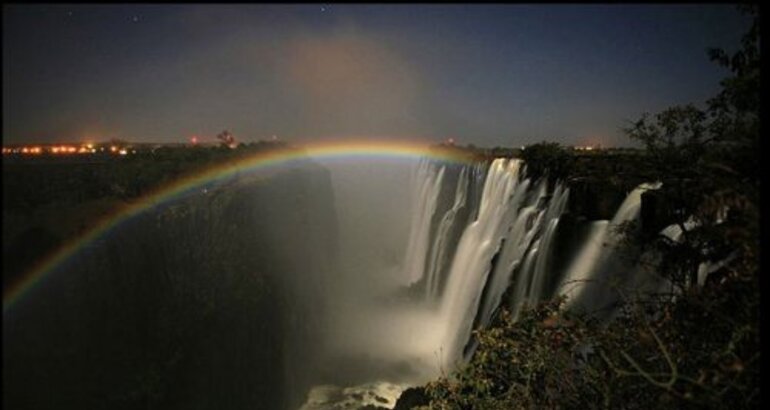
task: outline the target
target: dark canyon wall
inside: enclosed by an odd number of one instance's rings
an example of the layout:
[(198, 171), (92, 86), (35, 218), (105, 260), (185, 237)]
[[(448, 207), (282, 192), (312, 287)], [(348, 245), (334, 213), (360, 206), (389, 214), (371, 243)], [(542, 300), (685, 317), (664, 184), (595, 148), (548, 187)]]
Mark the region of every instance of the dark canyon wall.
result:
[(177, 200), (148, 210), (86, 247), (78, 256), (68, 261), (3, 316), (3, 403), (7, 408), (24, 409), (106, 408), (115, 409), (276, 409), (297, 407), (312, 382), (323, 322), (322, 287), (335, 271), (337, 246), (334, 200), (327, 170), (308, 162), (266, 176), (243, 174), (222, 183), (199, 188)]

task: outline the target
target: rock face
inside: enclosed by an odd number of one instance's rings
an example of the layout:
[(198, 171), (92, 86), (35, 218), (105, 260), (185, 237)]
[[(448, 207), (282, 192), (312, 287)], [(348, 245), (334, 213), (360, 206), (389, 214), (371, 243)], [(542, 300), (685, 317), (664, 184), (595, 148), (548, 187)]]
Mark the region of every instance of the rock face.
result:
[(336, 266), (336, 219), (329, 175), (323, 168), (307, 162), (266, 175), (243, 174), (222, 183), (200, 187), (175, 200), (149, 209), (84, 247), (79, 254), (62, 265), (26, 297), (3, 319), (3, 404), (10, 408), (158, 408), (294, 409), (300, 405), (312, 381), (324, 303), (318, 296)]
[(674, 219), (670, 213), (671, 206), (667, 205), (662, 194), (658, 191), (652, 190), (644, 193), (641, 197), (641, 213), (640, 218), (642, 235), (649, 237), (657, 235), (661, 230), (672, 223)]
[(385, 382), (378, 382), (343, 388), (332, 385), (315, 386), (309, 393), (307, 400), (299, 410), (378, 410), (393, 409), (404, 387), (402, 386)]
[(611, 219), (619, 206), (623, 201), (626, 195), (622, 188), (614, 185), (606, 181), (598, 181), (592, 178), (581, 178), (569, 182), (570, 192), (570, 196), (568, 206), (569, 211), (574, 215), (580, 216), (588, 220), (598, 220)]
[(409, 410), (415, 407), (428, 405), (430, 401), (423, 387), (416, 387), (412, 388), (409, 388), (404, 391), (399, 398), (393, 410)]
[(593, 155), (576, 155), (566, 184), (570, 189), (570, 200), (568, 206), (569, 211), (575, 215), (590, 220), (596, 220), (611, 219), (618, 207), (623, 201), (627, 193), (640, 184), (646, 182), (652, 182), (639, 173), (641, 157), (636, 154), (597, 154)]

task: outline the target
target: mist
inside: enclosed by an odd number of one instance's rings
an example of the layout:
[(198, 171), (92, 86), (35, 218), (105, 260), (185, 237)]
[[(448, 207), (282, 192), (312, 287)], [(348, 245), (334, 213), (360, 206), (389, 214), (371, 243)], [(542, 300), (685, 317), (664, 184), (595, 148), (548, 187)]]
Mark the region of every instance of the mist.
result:
[(339, 229), (339, 270), (329, 282), (324, 296), (328, 309), (326, 343), (328, 364), (337, 371), (331, 381), (338, 383), (357, 384), (380, 381), (399, 382), (419, 382), (435, 375), (437, 339), (428, 337), (429, 328), (438, 326), (434, 312), (420, 299), (409, 293), (410, 278), (404, 270), (403, 262), (407, 249), (412, 207), (411, 178), (419, 161), (415, 159), (385, 159), (347, 160), (321, 159), (320, 163), (330, 171)]

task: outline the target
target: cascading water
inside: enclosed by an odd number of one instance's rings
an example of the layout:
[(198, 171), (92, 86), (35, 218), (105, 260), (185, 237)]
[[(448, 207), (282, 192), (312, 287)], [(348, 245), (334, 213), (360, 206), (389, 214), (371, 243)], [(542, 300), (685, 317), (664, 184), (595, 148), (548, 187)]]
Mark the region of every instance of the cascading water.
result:
[(519, 180), (519, 173), (522, 163), (518, 160), (498, 159), (492, 162), (484, 186), (478, 216), (465, 230), (461, 238), (450, 269), (448, 280), (439, 308), (439, 319), (446, 327), (444, 338), (445, 348), (443, 358), (446, 363), (451, 363), (461, 357), (461, 352), (469, 334), (491, 265), (491, 260), (498, 249), (512, 221), (511, 202), (514, 197), (519, 198), (521, 194), (515, 195)]
[(340, 352), (357, 352), (379, 363), (409, 363), (411, 375), (387, 379), (392, 383), (422, 383), (469, 359), (476, 345), (471, 336), (472, 329), (489, 326), (500, 304), (506, 304), (516, 319), (523, 307), (559, 293), (566, 295), (570, 303), (604, 303), (611, 299), (605, 291), (587, 287), (585, 282), (605, 280), (606, 273), (624, 266), (615, 251), (620, 237), (615, 232), (615, 227), (638, 217), (644, 190), (657, 188), (656, 184), (643, 184), (628, 195), (611, 221), (591, 221), (588, 233), (577, 255), (566, 268), (554, 262), (560, 220), (567, 207), (569, 189), (560, 182), (551, 185), (547, 179), (532, 180), (527, 177), (524, 162), (518, 159), (498, 158), (490, 162), (471, 165), (452, 164), (423, 159), (413, 168), (411, 186), (411, 225), (402, 263), (402, 282), (408, 290), (403, 294), (349, 310), (344, 322), (359, 325), (336, 332)]
[(645, 191), (660, 188), (660, 183), (643, 183), (629, 193), (613, 217), (611, 221), (598, 221), (593, 224), (588, 239), (584, 243), (583, 249), (573, 261), (562, 282), (561, 294), (567, 297), (567, 307), (579, 307), (593, 311), (612, 305), (617, 297), (611, 287), (618, 285), (612, 281), (620, 277), (621, 273), (626, 271), (625, 278), (633, 279), (637, 276), (630, 272), (633, 268), (621, 260), (618, 254), (618, 247), (621, 236), (617, 230), (624, 223), (638, 219), (641, 207), (641, 196)]
[[(527, 258), (529, 262), (520, 271), (516, 283), (514, 297), (512, 301), (512, 312), (515, 318), (518, 314), (523, 304), (528, 301), (537, 302), (543, 293), (545, 281), (550, 272), (552, 254), (551, 250), (559, 220), (566, 207), (569, 193), (569, 189), (564, 188), (561, 184), (557, 184), (552, 195), (547, 209), (540, 212), (536, 221), (537, 230), (533, 229), (533, 236), (542, 227), (543, 231), (542, 236), (532, 245)], [(526, 250), (525, 246), (520, 246), (517, 254), (519, 258)], [(499, 305), (499, 298), (494, 302)], [(509, 269), (510, 274), (513, 270)], [(488, 324), (484, 321), (483, 325)], [(527, 239), (531, 240), (532, 236)]]
[(443, 269), (443, 262), (446, 258), (448, 235), (454, 223), (459, 210), (465, 206), (468, 187), (468, 169), (463, 167), (455, 192), (455, 197), (453, 205), (443, 216), (437, 231), (431, 253), (430, 263), (426, 271), (426, 298), (433, 299), (438, 295), (440, 279), (439, 276)]
[(429, 248), (430, 221), (435, 211), (445, 169), (443, 166), (436, 170), (436, 165), (428, 160), (421, 160), (413, 176), (413, 187), (417, 190), (413, 191), (413, 203), (411, 231), (406, 251), (405, 264), (405, 275), (410, 284), (420, 279), (425, 268), (425, 263)]
[[(550, 288), (556, 275), (553, 265), (553, 249), (561, 215), (565, 211), (570, 191), (558, 182), (549, 194), (547, 179), (543, 178), (535, 184), (526, 176), (523, 162), (516, 159), (496, 159), (489, 165), (478, 207), (462, 233), (448, 268), (443, 271), (440, 261), (444, 259), (446, 234), (456, 222), (457, 212), (467, 204), (467, 170), (463, 169), (454, 190), (453, 203), (440, 218), (436, 219), (429, 213), (436, 210), (437, 181), (443, 177), (444, 168), (421, 164), (414, 182), (421, 197), (415, 201), (422, 212), (415, 222), (428, 225), (432, 222), (439, 224), (431, 231), (430, 226), (412, 227), (405, 267), (415, 282), (423, 278), (426, 301), (436, 304), (438, 319), (444, 328), (440, 346), (442, 365), (449, 365), (467, 358), (463, 353), (473, 328), (488, 326), (507, 289), (511, 289), (509, 304), (515, 319), (525, 304), (537, 303), (541, 299), (552, 296)], [(660, 184), (642, 184), (628, 194), (611, 221), (594, 221), (582, 248), (567, 269), (556, 291), (566, 296), (570, 305), (596, 308), (613, 301), (613, 295), (604, 287), (588, 286), (593, 282), (607, 282), (609, 273), (632, 270), (628, 276), (640, 276), (617, 253), (620, 237), (616, 231), (619, 226), (638, 217), (641, 205), (641, 194), (647, 190), (657, 188)], [(427, 259), (414, 256), (415, 249), (429, 252)], [(434, 232), (430, 244), (424, 241), (425, 232)]]
[[(431, 231), (430, 226), (412, 227), (405, 262), (405, 274), (413, 278), (424, 278), (426, 303), (435, 303), (439, 322), (444, 326), (441, 342), (442, 364), (450, 364), (463, 359), (463, 351), (474, 325), (486, 327), (510, 283), (511, 276), (520, 264), (534, 240), (550, 248), (557, 226), (559, 217), (564, 210), (569, 191), (558, 184), (550, 196), (545, 178), (533, 187), (531, 181), (526, 177), (522, 160), (501, 158), (491, 161), (478, 202), (469, 197), (469, 168), (463, 168), (454, 191), (453, 204), (440, 219), (433, 218), (429, 212), (422, 212), (414, 222), (424, 224), (437, 223), (427, 263), (414, 255), (415, 249), (423, 249), (423, 234)], [(427, 190), (443, 173), (444, 167), (437, 170), (421, 163), (415, 174), (414, 191), (424, 196), (413, 200), (419, 210), (436, 210), (437, 191)], [(533, 269), (522, 270), (523, 296), (532, 299), (539, 299), (544, 278), (549, 265), (549, 249), (544, 249), (534, 261)], [(463, 230), (447, 269), (440, 263), (446, 260), (448, 233), (458, 221), (457, 214), (468, 203), (478, 203), (478, 207), (470, 209), (468, 223)], [(421, 275), (417, 276), (420, 265), (424, 265)]]

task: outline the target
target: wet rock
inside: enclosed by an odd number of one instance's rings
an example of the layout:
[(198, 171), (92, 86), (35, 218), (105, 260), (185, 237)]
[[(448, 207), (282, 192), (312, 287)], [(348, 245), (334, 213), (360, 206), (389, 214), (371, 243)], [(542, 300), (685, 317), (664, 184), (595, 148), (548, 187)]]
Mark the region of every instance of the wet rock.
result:
[(428, 397), (425, 393), (424, 387), (414, 387), (405, 389), (397, 401), (393, 410), (408, 410), (418, 406), (428, 405), (430, 401)]

